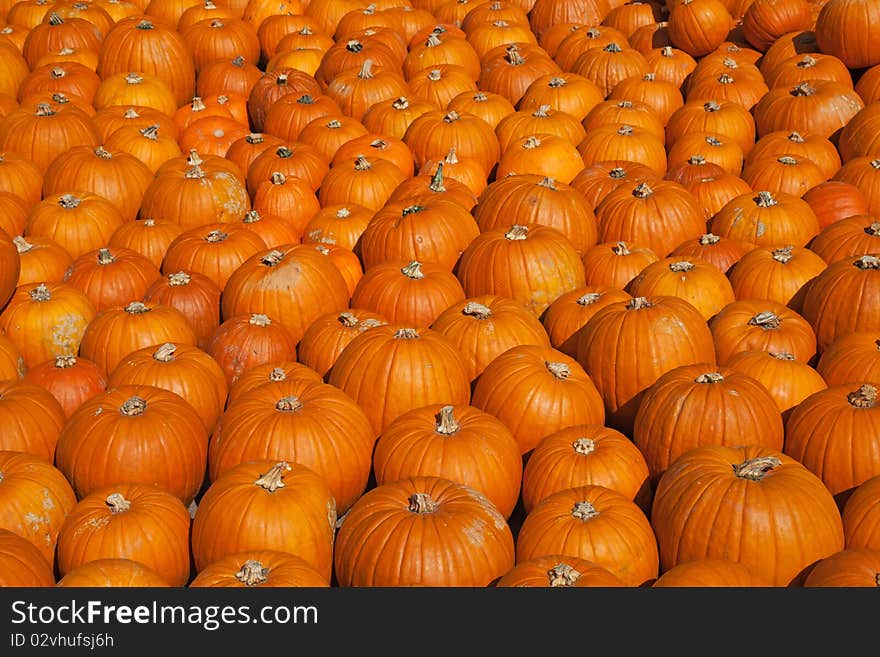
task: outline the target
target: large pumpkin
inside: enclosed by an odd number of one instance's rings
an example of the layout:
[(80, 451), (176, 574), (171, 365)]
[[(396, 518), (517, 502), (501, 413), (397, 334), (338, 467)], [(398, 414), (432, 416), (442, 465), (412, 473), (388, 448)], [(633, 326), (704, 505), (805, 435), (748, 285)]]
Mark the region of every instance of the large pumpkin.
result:
[(284, 461), (254, 460), (234, 467), (213, 483), (203, 495), (193, 520), (191, 546), (195, 566), (198, 571), (227, 555), (253, 549), (271, 549), (291, 553), (304, 559), (329, 581), (332, 569), (335, 525), (337, 517), (334, 499), (324, 479), (305, 466)]
[(330, 586), (326, 578), (305, 560), (293, 554), (276, 550), (256, 549), (227, 555), (217, 560), (202, 569), (188, 585), (192, 588), (293, 587), (309, 587), (324, 588)]
[(87, 562), (70, 571), (56, 583), (58, 587), (91, 588), (124, 587), (124, 588), (147, 587), (152, 588), (173, 586), (152, 569), (141, 563), (130, 559), (120, 558), (106, 558)]
[(651, 513), (651, 522), (658, 541), (662, 570), (667, 570), (681, 563), (708, 558), (729, 558), (741, 563), (773, 586), (786, 586), (800, 581), (805, 571), (817, 561), (842, 549), (844, 541), (841, 517), (833, 498), (820, 479), (795, 460), (780, 452), (759, 446), (729, 447), (716, 445), (696, 448), (680, 456), (666, 471), (658, 484)]
[(856, 548), (848, 548), (827, 557), (818, 562), (804, 581), (804, 587), (842, 587), (850, 589), (860, 587), (878, 588), (880, 580), (880, 549)]
[(518, 563), (496, 583), (496, 587), (620, 587), (625, 586), (621, 579), (604, 567), (585, 559), (559, 554), (561, 555), (546, 555)]
[(874, 476), (858, 486), (849, 497), (843, 507), (842, 514), (846, 546), (847, 548), (860, 547), (875, 549), (880, 549), (880, 503), (880, 476)]
[(51, 587), (55, 585), (55, 579), (52, 568), (49, 562), (31, 542), (7, 529), (0, 528), (0, 586), (7, 587)]
[[(510, 570), (514, 564), (514, 542), (512, 532), (503, 517), (484, 494), (468, 486), (434, 476), (415, 476), (378, 486), (362, 496), (345, 517), (339, 529), (334, 555), (335, 574), (340, 586), (421, 586), (486, 587)], [(400, 542), (398, 536), (419, 535), (423, 540)]]
[(725, 558), (709, 558), (681, 563), (667, 570), (653, 583), (652, 587), (684, 587), (688, 588), (701, 587), (709, 587), (713, 588), (724, 587), (745, 587), (749, 588), (770, 586), (761, 578), (756, 576), (742, 563)]
[(0, 435), (0, 449), (31, 454), (51, 463), (54, 459), (56, 444), (65, 421), (63, 409), (53, 395), (46, 390), (34, 384), (16, 379), (0, 381), (0, 426), (4, 427)]
[(880, 381), (880, 333), (873, 331), (856, 331), (842, 336), (829, 345), (823, 352), (816, 365), (816, 370), (829, 386), (833, 386), (858, 381)]

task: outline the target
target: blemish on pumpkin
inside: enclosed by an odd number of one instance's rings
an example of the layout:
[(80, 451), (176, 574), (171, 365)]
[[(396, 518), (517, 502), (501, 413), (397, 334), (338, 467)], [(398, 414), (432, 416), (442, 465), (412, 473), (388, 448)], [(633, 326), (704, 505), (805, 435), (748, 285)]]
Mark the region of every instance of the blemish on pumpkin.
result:
[(469, 541), (475, 546), (479, 547), (484, 543), (485, 535), (484, 526), (485, 528), (485, 522), (481, 519), (477, 517), (471, 525), (467, 526), (463, 530)]
[(766, 231), (766, 226), (763, 222), (759, 221), (756, 224), (756, 237), (762, 237)]

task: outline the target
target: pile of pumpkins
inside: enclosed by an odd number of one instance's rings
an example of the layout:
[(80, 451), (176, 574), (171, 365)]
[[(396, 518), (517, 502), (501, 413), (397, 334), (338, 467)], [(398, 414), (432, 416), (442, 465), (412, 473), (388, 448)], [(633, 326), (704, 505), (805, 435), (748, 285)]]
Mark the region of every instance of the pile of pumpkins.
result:
[(879, 586), (880, 562), (880, 1), (862, 0), (0, 0), (0, 586), (601, 586)]

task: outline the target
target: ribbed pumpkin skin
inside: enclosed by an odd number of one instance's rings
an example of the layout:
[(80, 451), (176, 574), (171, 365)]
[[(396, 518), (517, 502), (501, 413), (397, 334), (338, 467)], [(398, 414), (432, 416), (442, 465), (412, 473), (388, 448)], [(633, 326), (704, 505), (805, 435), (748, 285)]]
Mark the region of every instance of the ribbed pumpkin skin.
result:
[(518, 445), (507, 427), (493, 416), (472, 406), (433, 404), (406, 412), (388, 426), (377, 441), (373, 455), (373, 467), (377, 486), (410, 476), (436, 476), (461, 483), (481, 491), (496, 507), (505, 518), (509, 518), (519, 498), (523, 466)]
[(847, 588), (864, 587), (877, 588), (880, 584), (880, 549), (854, 548), (848, 548), (826, 558), (820, 561), (811, 571), (804, 582), (804, 587), (843, 587)]
[(753, 350), (791, 353), (798, 360), (805, 363), (810, 361), (816, 353), (816, 337), (809, 323), (794, 311), (778, 302), (767, 300), (740, 300), (727, 305), (708, 323), (714, 339), (717, 361), (720, 365), (726, 365), (729, 359), (739, 352)]
[(728, 366), (755, 379), (764, 385), (776, 401), (784, 420), (790, 414), (791, 410), (810, 395), (827, 387), (821, 376), (806, 363), (796, 360), (789, 354), (756, 350), (748, 350), (733, 355), (727, 362)]
[(826, 263), (830, 264), (845, 258), (855, 258), (861, 255), (880, 252), (880, 217), (866, 213), (851, 215), (840, 219), (826, 226), (822, 230), (810, 243), (810, 249), (824, 259)]
[(544, 437), (531, 453), (523, 471), (522, 498), (524, 510), (528, 513), (544, 499), (561, 490), (586, 485), (599, 485), (619, 492), (645, 509), (650, 501), (650, 487), (648, 466), (643, 456), (630, 439), (616, 430), (595, 425), (577, 425), (564, 428)]
[[(175, 393), (151, 386), (125, 386), (110, 390), (84, 403), (65, 424), (56, 448), (56, 465), (71, 482), (80, 499), (94, 490), (120, 482), (154, 485), (176, 495), (188, 506), (201, 487), (206, 465), (208, 436), (201, 419), (188, 403)], [(138, 414), (141, 409), (124, 406), (132, 397), (146, 401), (146, 407)], [(125, 415), (123, 408), (132, 415)]]
[(848, 383), (827, 388), (808, 397), (792, 410), (785, 424), (785, 453), (799, 461), (818, 476), (840, 503), (857, 486), (873, 476), (880, 475), (880, 404), (877, 387), (869, 384)]
[(343, 514), (366, 488), (370, 470), (372, 452), (376, 437), (364, 412), (349, 397), (333, 386), (304, 379), (289, 379), (284, 381), (266, 383), (242, 395), (229, 404), (211, 438), (209, 449), (209, 475), (213, 482), (233, 467), (243, 462), (260, 459), (286, 460), (304, 465), (325, 479), (335, 498), (338, 513)]
[(880, 259), (874, 256), (863, 256), (841, 260), (828, 266), (813, 282), (804, 296), (801, 313), (812, 325), (816, 333), (820, 353), (839, 337), (850, 332), (880, 330), (880, 304), (873, 302), (880, 294)]
[(319, 384), (324, 383), (323, 377), (311, 368), (299, 362), (288, 360), (272, 360), (272, 361), (248, 368), (235, 382), (230, 388), (227, 398), (227, 408), (234, 401), (246, 393), (266, 383), (283, 381), (290, 379), (303, 379)]
[(60, 404), (67, 418), (86, 400), (106, 390), (107, 386), (107, 376), (97, 365), (88, 359), (71, 356), (66, 356), (45, 361), (29, 369), (23, 378), (25, 382), (37, 385), (49, 391)]
[(182, 586), (189, 580), (190, 570), (189, 545), (190, 515), (180, 499), (153, 486), (137, 484), (118, 484), (94, 491), (82, 499), (67, 516), (58, 537), (58, 570), (62, 576), (88, 562), (104, 558), (126, 558), (143, 563), (173, 585)]
[(390, 422), (408, 410), (435, 403), (470, 404), (471, 390), (463, 357), (448, 339), (433, 329), (412, 329), (398, 325), (390, 324), (371, 328), (354, 338), (339, 356), (330, 373), (328, 383), (336, 386), (355, 400), (366, 413), (376, 433), (384, 430)]
[(348, 287), (342, 275), (330, 260), (307, 245), (284, 245), (278, 248), (257, 253), (242, 264), (228, 279), (221, 301), (221, 313), (224, 320), (242, 314), (259, 313), (268, 315), (288, 328), (297, 343), (311, 322), (324, 313), (345, 310), (349, 304)]
[(219, 364), (205, 352), (193, 345), (169, 343), (164, 343), (160, 345), (144, 347), (129, 354), (111, 372), (108, 386), (112, 388), (128, 385), (151, 385), (176, 393), (189, 403), (203, 421), (206, 431), (212, 432), (224, 408), (227, 395), (227, 385), (225, 375)]
[(26, 539), (6, 529), (0, 528), (0, 587), (51, 587), (55, 585), (55, 579), (50, 565), (39, 549)]
[(40, 551), (49, 566), (54, 565), (57, 537), (65, 517), (76, 504), (75, 494), (61, 472), (45, 460), (22, 452), (0, 451), (0, 528), (10, 531), (26, 539)]
[[(758, 446), (733, 447), (710, 446), (693, 449), (681, 456), (666, 470), (656, 489), (650, 519), (660, 548), (661, 567), (665, 571), (680, 563), (708, 558), (730, 558), (743, 564), (773, 586), (787, 586), (799, 580), (805, 568), (843, 548), (844, 538), (841, 518), (831, 494), (817, 477), (795, 460), (779, 452)], [(743, 475), (736, 474), (738, 466)]]
[(291, 553), (303, 558), (329, 581), (332, 568), (336, 506), (330, 489), (321, 477), (304, 465), (266, 460), (257, 460), (238, 465), (227, 472), (210, 486), (201, 499), (193, 521), (191, 544), (195, 567), (199, 572), (213, 562), (229, 554), (256, 549), (272, 549)]
[(509, 348), (524, 344), (532, 344), (544, 347), (550, 347), (548, 336), (538, 319), (521, 304), (504, 296), (488, 294), (468, 298), (445, 309), (432, 324), (431, 328), (441, 333), (453, 343), (465, 358), (469, 378), (472, 382), (481, 374), (492, 360)]
[[(341, 587), (387, 586), (485, 587), (509, 571), (514, 566), (514, 541), (510, 528), (493, 504), (481, 493), (467, 486), (441, 478), (420, 476), (406, 478), (374, 488), (360, 498), (347, 515), (338, 532), (334, 556), (335, 574)], [(400, 540), (420, 536), (421, 540)]]
[(599, 485), (588, 485), (562, 490), (547, 497), (527, 515), (518, 534), (516, 546), (516, 563), (551, 554), (565, 554), (586, 559), (606, 568), (628, 586), (641, 586), (655, 579), (658, 575), (659, 561), (655, 538), (645, 513), (632, 501), (622, 494)]
[(820, 232), (818, 219), (812, 209), (806, 201), (793, 195), (782, 193), (771, 194), (763, 190), (734, 196), (710, 219), (708, 227), (713, 234), (762, 246), (774, 247), (785, 245), (803, 247)]
[[(193, 588), (305, 587), (325, 588), (330, 586), (327, 580), (303, 559), (292, 554), (274, 550), (261, 550), (257, 549), (228, 555), (206, 566), (187, 586)], [(256, 562), (252, 565), (258, 570), (256, 578), (248, 578), (247, 566), (250, 561)]]
[(106, 558), (85, 563), (68, 573), (58, 581), (57, 587), (94, 588), (117, 587), (168, 587), (172, 586), (157, 573), (143, 564), (132, 560), (121, 558)]
[(340, 313), (330, 313), (323, 315), (310, 324), (297, 346), (297, 357), (300, 362), (314, 370), (322, 376), (327, 375), (344, 347), (361, 332), (373, 326), (389, 323), (382, 315), (354, 306)]
[(496, 587), (624, 587), (624, 583), (606, 568), (588, 560), (559, 554), (541, 556), (517, 564), (496, 583)]
[(678, 564), (665, 572), (651, 585), (656, 588), (671, 587), (684, 587), (688, 588), (701, 587), (717, 588), (722, 587), (765, 587), (769, 585), (760, 578), (755, 576), (747, 567), (738, 562), (722, 558), (712, 559), (707, 558)]
[(569, 240), (556, 229), (541, 225), (525, 226), (515, 225), (490, 229), (473, 239), (462, 254), (457, 274), (468, 297), (490, 294), (509, 297), (523, 304), (539, 317), (550, 304), (563, 294), (586, 284), (583, 265), (577, 252)]
[(227, 385), (231, 389), (237, 381), (242, 376), (252, 367), (274, 361), (294, 359), (296, 352), (296, 342), (290, 330), (284, 325), (265, 315), (255, 314), (243, 314), (226, 320), (221, 324), (209, 339), (206, 350), (220, 365), (226, 376)]
[(846, 548), (861, 548), (880, 549), (880, 503), (880, 476), (874, 476), (861, 484), (854, 490), (847, 500), (842, 511), (842, 516)]
[(767, 299), (784, 304), (797, 311), (801, 310), (805, 294), (811, 281), (825, 270), (827, 266), (824, 260), (807, 248), (786, 246), (781, 247), (759, 246), (749, 252), (734, 266), (729, 275), (730, 282), (737, 299)]
[(678, 456), (693, 448), (708, 445), (740, 445), (744, 443), (760, 445), (775, 450), (782, 450), (784, 429), (782, 417), (775, 400), (761, 383), (731, 368), (702, 363), (678, 367), (661, 376), (645, 393), (636, 413), (633, 428), (633, 441), (646, 458), (655, 485), (663, 473)]
[(611, 304), (594, 315), (583, 328), (578, 346), (578, 361), (590, 376), (604, 400), (608, 425), (630, 436), (635, 415), (644, 391), (663, 374), (681, 365), (715, 362), (714, 344), (708, 327), (700, 313), (688, 302), (677, 297), (660, 296), (651, 298)]
[(0, 434), (0, 449), (31, 454), (52, 463), (54, 459), (58, 439), (65, 422), (63, 410), (57, 400), (46, 390), (34, 384), (16, 380), (0, 381), (0, 424), (3, 428)]
[(489, 363), (474, 385), (472, 404), (500, 419), (512, 431), (523, 455), (532, 450), (543, 437), (555, 431), (574, 424), (604, 424), (605, 412), (601, 397), (593, 382), (578, 362), (555, 349), (530, 345), (520, 345), (507, 350)]

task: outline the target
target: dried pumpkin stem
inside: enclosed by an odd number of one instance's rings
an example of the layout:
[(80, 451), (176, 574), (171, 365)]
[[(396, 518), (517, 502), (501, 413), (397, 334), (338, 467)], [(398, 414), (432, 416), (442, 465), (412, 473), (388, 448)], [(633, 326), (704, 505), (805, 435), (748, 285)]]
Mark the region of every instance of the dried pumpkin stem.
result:
[(547, 571), (548, 581), (550, 587), (570, 587), (574, 585), (583, 574), (570, 565), (565, 563), (559, 563)]
[(435, 513), (439, 508), (439, 504), (427, 493), (415, 493), (410, 496), (408, 509), (413, 513), (420, 514)]
[(175, 344), (170, 342), (166, 342), (157, 348), (153, 355), (154, 360), (165, 363), (170, 362), (174, 357), (177, 348)]
[(565, 380), (569, 378), (571, 374), (571, 370), (568, 364), (557, 362), (545, 362), (546, 369), (558, 380)]
[(287, 461), (282, 461), (277, 463), (268, 471), (257, 479), (254, 484), (261, 487), (269, 493), (274, 493), (279, 489), (284, 487), (285, 483), (283, 479), (284, 473), (293, 470)]
[(417, 329), (413, 328), (400, 328), (393, 335), (394, 339), (402, 339), (406, 340), (417, 339), (420, 337)]
[(262, 563), (256, 560), (246, 560), (241, 568), (235, 575), (236, 579), (247, 586), (254, 586), (268, 582), (268, 577), (269, 569), (264, 567)]
[(145, 412), (147, 405), (146, 400), (138, 396), (132, 396), (124, 402), (120, 408), (120, 412), (124, 415), (128, 417), (140, 416)]
[(779, 328), (781, 324), (781, 320), (778, 315), (777, 315), (771, 311), (763, 311), (758, 313), (748, 320), (748, 325), (753, 326), (757, 326), (765, 330), (774, 330)]
[(73, 355), (60, 355), (55, 358), (54, 363), (54, 367), (58, 369), (66, 369), (75, 366), (77, 362), (77, 357)]
[(759, 481), (763, 479), (770, 470), (781, 465), (782, 461), (777, 456), (764, 456), (751, 459), (739, 464), (733, 464), (732, 467), (737, 477), (754, 481)]
[(51, 300), (51, 293), (48, 287), (43, 283), (40, 284), (29, 292), (29, 297), (34, 301), (39, 302), (43, 302)]
[(169, 275), (168, 278), (169, 285), (173, 287), (176, 286), (181, 286), (188, 285), (191, 281), (191, 276), (186, 272), (183, 271), (175, 273)]
[(876, 405), (878, 389), (873, 385), (869, 384), (863, 384), (857, 391), (851, 392), (847, 395), (847, 400), (853, 407), (860, 408), (871, 408)]
[(471, 301), (466, 303), (461, 312), (465, 315), (474, 317), (479, 320), (485, 320), (489, 318), (492, 313), (490, 308), (480, 303)]
[(589, 455), (595, 451), (595, 442), (592, 438), (582, 437), (576, 440), (572, 443), (572, 447), (577, 454), (584, 455)]
[(106, 498), (105, 502), (110, 508), (111, 515), (125, 512), (129, 510), (131, 506), (131, 502), (125, 499), (121, 493), (113, 493)]
[(720, 383), (724, 381), (724, 376), (719, 372), (711, 372), (699, 375), (695, 380), (696, 383), (705, 384), (713, 384)]
[(424, 273), (421, 269), (422, 264), (417, 261), (413, 261), (401, 269), (401, 272), (408, 278), (415, 280), (420, 280), (424, 278)]
[(590, 502), (585, 500), (576, 502), (572, 510), (571, 515), (576, 518), (585, 521), (596, 517), (600, 514)]
[(295, 396), (287, 396), (278, 400), (275, 406), (276, 410), (284, 412), (295, 412), (301, 410), (304, 406), (302, 402)]
[(271, 319), (267, 315), (258, 313), (255, 313), (250, 316), (248, 324), (256, 326), (265, 327), (271, 325), (272, 323)]
[(439, 412), (435, 417), (436, 421), (436, 432), (445, 435), (452, 435), (456, 433), (460, 430), (460, 426), (454, 416), (454, 407), (451, 405), (446, 405), (441, 408)]

